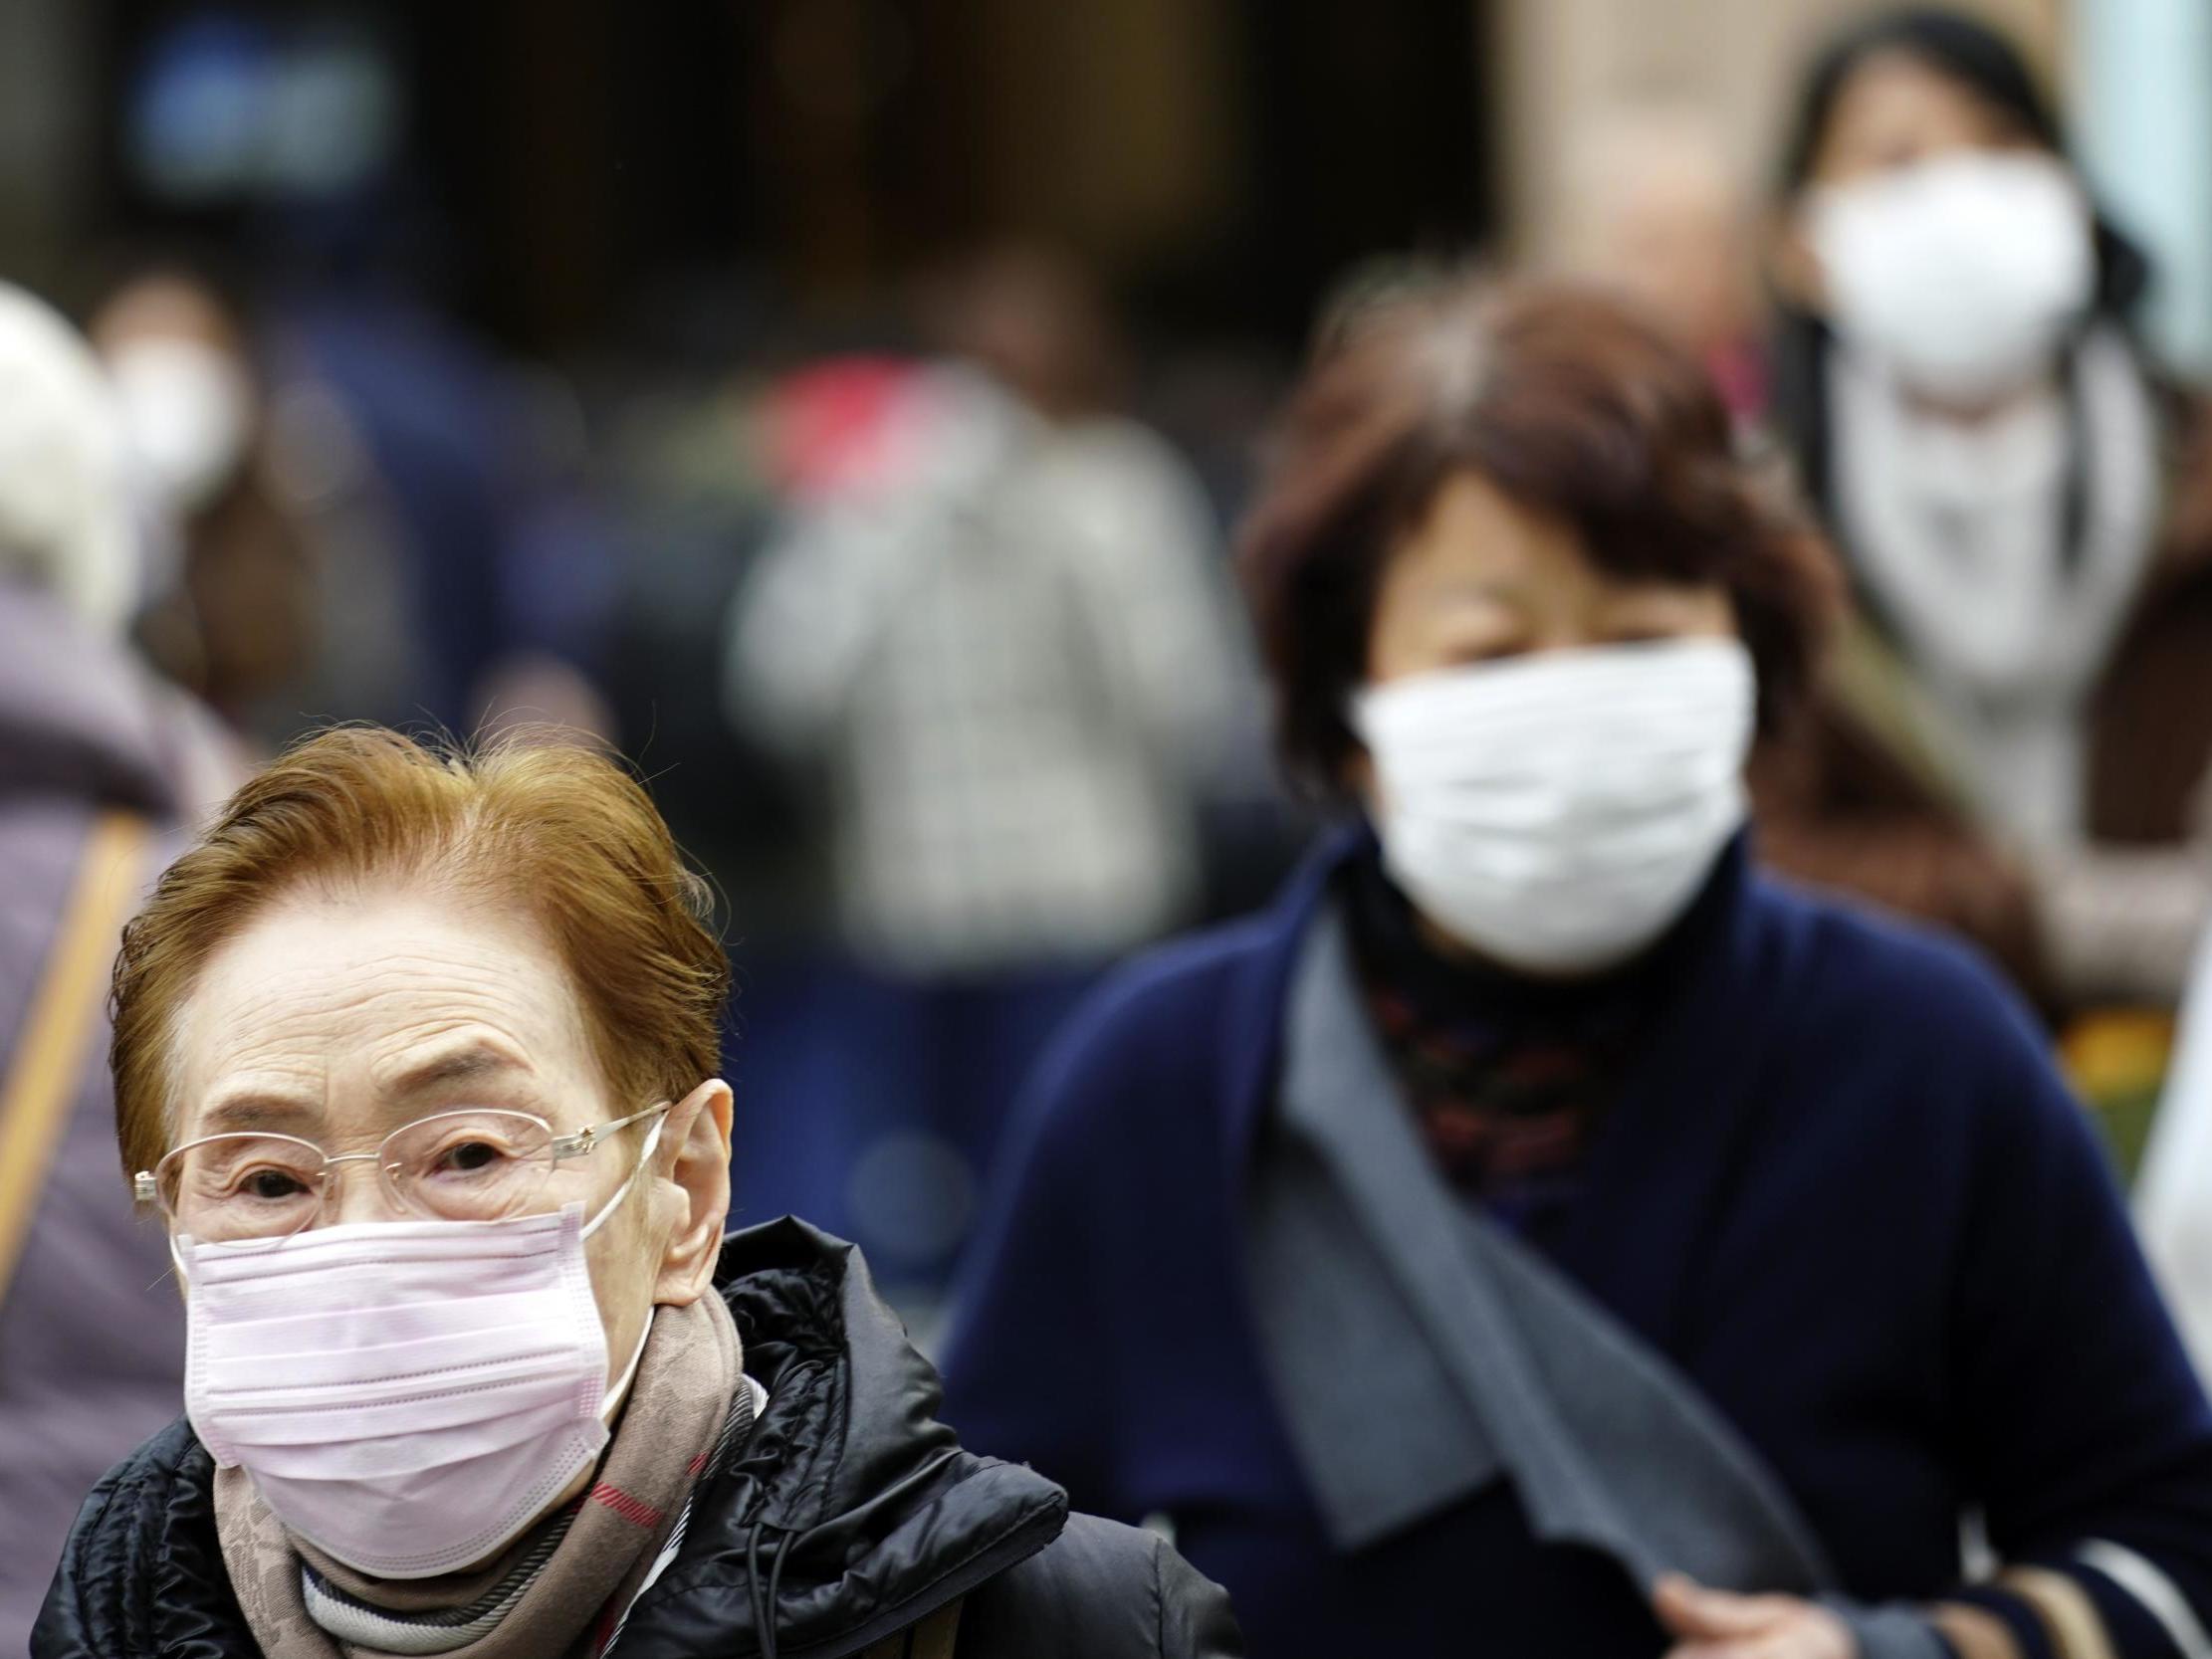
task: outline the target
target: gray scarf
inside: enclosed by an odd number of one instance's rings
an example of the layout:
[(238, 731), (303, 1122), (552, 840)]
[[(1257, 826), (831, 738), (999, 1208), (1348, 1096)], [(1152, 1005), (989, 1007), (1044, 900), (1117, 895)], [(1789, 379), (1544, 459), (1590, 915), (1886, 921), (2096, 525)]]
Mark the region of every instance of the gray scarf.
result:
[[(1279, 1108), (1252, 1184), (1244, 1233), (1263, 1355), (1312, 1493), (1337, 1548), (1357, 1552), (1506, 1478), (1540, 1541), (1585, 1545), (1610, 1555), (1646, 1589), (1670, 1570), (1722, 1589), (1828, 1596), (1837, 1580), (1819, 1541), (1760, 1456), (1664, 1357), (1547, 1262), (1461, 1203), (1448, 1189), (1415, 1135), (1359, 997), (1340, 918), (1324, 909), (1306, 940), (1292, 980)], [(1867, 1659), (1931, 1659), (1943, 1650), (1927, 1626), (1903, 1612), (1858, 1609), (1830, 1598), (1853, 1624)], [(1373, 1356), (1355, 1369), (1346, 1354)]]

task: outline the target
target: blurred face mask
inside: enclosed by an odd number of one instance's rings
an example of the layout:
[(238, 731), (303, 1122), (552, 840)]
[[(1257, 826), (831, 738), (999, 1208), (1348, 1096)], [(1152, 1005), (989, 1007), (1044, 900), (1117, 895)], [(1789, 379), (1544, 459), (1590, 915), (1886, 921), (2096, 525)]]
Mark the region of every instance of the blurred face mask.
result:
[(1994, 398), (2027, 382), (2047, 366), (2092, 303), (2097, 279), (2090, 213), (2070, 172), (2048, 154), (1967, 150), (1816, 193), (1811, 208), (1811, 240), (1825, 275), (1833, 324), (1845, 339), (1891, 367), (1906, 385), (1930, 397), (1965, 403)]
[(606, 1388), (607, 1348), (584, 1255), (584, 1241), (616, 1210), (650, 1162), (661, 1130), (657, 1122), (635, 1169), (599, 1213), (586, 1223), (581, 1207), (492, 1222), (418, 1221), (333, 1225), (275, 1242), (202, 1243), (180, 1234), (174, 1249), (189, 1286), (186, 1408), (192, 1427), (222, 1467), (242, 1466), (285, 1527), (341, 1562), (374, 1576), (408, 1580), (461, 1569), (506, 1546), (597, 1458), (609, 1438), (605, 1420), (635, 1370), (645, 1338), (612, 1390)]
[(143, 338), (120, 346), (109, 365), (131, 454), (148, 483), (169, 509), (187, 514), (211, 502), (236, 473), (244, 457), (252, 421), (253, 390), (245, 372), (231, 355), (205, 343), (183, 338)]
[(1542, 974), (1592, 973), (1624, 962), (1657, 940), (1688, 908), (1747, 811), (1741, 777), (1755, 719), (1755, 675), (1748, 653), (1738, 640), (1699, 640), (1546, 654), (1418, 676), (1368, 688), (1355, 696), (1351, 720), (1375, 766), (1377, 819), (1386, 869), (1419, 911), (1464, 943), (1511, 968)]

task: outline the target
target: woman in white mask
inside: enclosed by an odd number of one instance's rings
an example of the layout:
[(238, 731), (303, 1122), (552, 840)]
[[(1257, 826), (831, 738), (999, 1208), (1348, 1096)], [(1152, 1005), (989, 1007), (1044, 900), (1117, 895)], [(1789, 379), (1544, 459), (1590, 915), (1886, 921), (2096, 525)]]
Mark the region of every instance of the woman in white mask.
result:
[(2014, 48), (1980, 24), (1940, 11), (1910, 11), (1859, 26), (1812, 67), (1788, 148), (1773, 270), (1783, 309), (1775, 371), (1778, 426), (1845, 558), (1863, 620), (1807, 735), (1760, 775), (1761, 810), (1778, 864), (1960, 928), (1995, 951), (2059, 1013), (2099, 1000), (2172, 1002), (2212, 896), (2212, 481), (2196, 417), (2147, 375), (2126, 317), (2148, 279), (2141, 257), (2102, 221), (2067, 160), (2050, 106)]
[(241, 728), (275, 696), (283, 708), (282, 737), (297, 730), (300, 710), (315, 700), (281, 695), (322, 651), (313, 616), (316, 568), (308, 527), (273, 466), (263, 365), (243, 300), (190, 268), (154, 266), (133, 274), (109, 295), (92, 316), (88, 330), (108, 370), (124, 438), (128, 492), (148, 531), (148, 594), (137, 627), (138, 642), (163, 674), (189, 688)]
[[(1181, 1550), (1233, 1593), (1256, 1650), (1283, 1659), (1341, 1654), (1844, 1659), (2173, 1653), (2212, 1611), (2212, 1421), (2086, 1126), (2015, 1002), (1959, 948), (1770, 882), (1744, 834), (1746, 752), (1803, 689), (1832, 580), (1819, 538), (1735, 461), (1726, 411), (1700, 368), (1649, 326), (1595, 294), (1443, 284), (1378, 303), (1319, 357), (1293, 401), (1240, 552), (1290, 763), (1356, 820), (1323, 844), (1270, 912), (1167, 948), (1101, 991), (1045, 1064), (957, 1315), (946, 1363), (949, 1414), (979, 1449), (1031, 1462), (1109, 1513), (1170, 1517)], [(1960, 1518), (1979, 1507), (2003, 1568), (1968, 1584)]]
[(1224, 1599), (1152, 1536), (1067, 1514), (1064, 1493), (1038, 1476), (972, 1458), (931, 1414), (937, 1386), (847, 1247), (789, 1218), (726, 1238), (733, 1095), (716, 1073), (730, 974), (692, 876), (642, 789), (605, 758), (559, 746), (449, 754), (375, 727), (325, 733), (269, 766), (168, 870), (125, 935), (115, 977), (113, 1046), (119, 1141), (139, 1197), (165, 1224), (188, 1311), (185, 1417), (117, 1468), (87, 1503), (31, 1641), (38, 1659), (199, 1652), (287, 1659), (576, 1659), (775, 1654), (1224, 1659), (1239, 1650)]

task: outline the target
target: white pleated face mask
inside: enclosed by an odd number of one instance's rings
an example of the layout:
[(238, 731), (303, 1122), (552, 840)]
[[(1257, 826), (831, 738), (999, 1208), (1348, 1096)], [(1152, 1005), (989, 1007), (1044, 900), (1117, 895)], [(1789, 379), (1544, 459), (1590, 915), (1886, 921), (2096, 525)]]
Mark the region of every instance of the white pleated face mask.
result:
[(2045, 368), (2092, 305), (2097, 275), (2090, 211), (2070, 172), (2049, 154), (1969, 151), (1946, 154), (1859, 181), (1823, 188), (1811, 200), (1811, 241), (1823, 267), (1833, 323), (1843, 338), (1892, 369), (1907, 386), (1925, 395), (1970, 403), (2014, 390)]
[(1375, 767), (1377, 821), (1386, 869), (1416, 907), (1462, 942), (1509, 967), (1540, 974), (1581, 974), (1620, 964), (1654, 942), (1685, 912), (1747, 813), (1741, 776), (1755, 723), (1755, 676), (1748, 653), (1738, 640), (1696, 640), (1551, 653), (1417, 676), (1364, 689), (1353, 699), (1352, 724)]
[(590, 1222), (576, 1203), (553, 1213), (487, 1222), (433, 1220), (333, 1225), (273, 1242), (205, 1243), (180, 1234), (173, 1247), (189, 1286), (186, 1415), (218, 1464), (243, 1467), (288, 1530), (360, 1572), (402, 1580), (453, 1571), (493, 1554), (520, 1534), (605, 1447), (606, 1417), (636, 1368), (645, 1335), (613, 1389), (606, 1387), (608, 1356), (583, 1245), (636, 1185), (660, 1138), (658, 1120), (629, 1178)]

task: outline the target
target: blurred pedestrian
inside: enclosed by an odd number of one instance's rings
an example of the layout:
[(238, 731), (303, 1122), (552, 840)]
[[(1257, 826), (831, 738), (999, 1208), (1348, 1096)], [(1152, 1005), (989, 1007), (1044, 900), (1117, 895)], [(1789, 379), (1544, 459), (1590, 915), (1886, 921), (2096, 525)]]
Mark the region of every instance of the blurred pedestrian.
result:
[(727, 687), (732, 718), (791, 755), (819, 764), (826, 784), (842, 934), (858, 971), (824, 992), (822, 1040), (874, 1073), (818, 1091), (908, 1122), (853, 1128), (855, 1141), (897, 1137), (876, 1159), (861, 1145), (854, 1230), (896, 1270), (925, 1283), (941, 1274), (966, 1228), (966, 1196), (990, 1164), (1003, 1113), (1041, 1043), (1101, 966), (1189, 918), (1199, 892), (1199, 801), (1229, 721), (1235, 643), (1219, 593), (1209, 512), (1192, 472), (1152, 432), (1103, 410), (1100, 323), (1073, 271), (1040, 256), (1003, 253), (950, 276), (929, 307), (946, 354), (928, 362), (859, 358), (820, 365), (793, 380), (772, 415), (781, 430), (789, 511), (734, 607)]
[(88, 330), (111, 380), (125, 435), (131, 488), (149, 542), (147, 590), (136, 632), (154, 665), (242, 729), (254, 724), (266, 700), (296, 686), (323, 644), (316, 606), (318, 585), (299, 519), (270, 485), (265, 420), (269, 392), (248, 319), (237, 303), (197, 270), (179, 265), (150, 267), (127, 278), (97, 308)]
[[(1693, 358), (1595, 291), (1443, 287), (1360, 316), (1299, 389), (1240, 552), (1292, 763), (1364, 819), (1325, 844), (1269, 914), (1171, 946), (1123, 972), (1079, 1013), (1041, 1070), (958, 1303), (946, 1363), (949, 1413), (979, 1448), (1032, 1463), (1108, 1514), (1167, 1516), (1188, 1557), (1232, 1589), (1256, 1651), (1271, 1655), (1720, 1655), (1780, 1659), (2048, 1653), (2157, 1655), (2212, 1611), (2212, 1415), (2153, 1288), (2099, 1150), (2020, 1005), (1955, 944), (1781, 887), (1760, 871), (1745, 831), (1744, 757), (1804, 689), (1831, 582), (1818, 537), (1735, 461), (1726, 409)], [(2003, 1570), (1966, 1583), (1960, 1522), (1978, 1509)]]
[(136, 1224), (114, 1164), (104, 1009), (110, 961), (126, 908), (154, 875), (163, 840), (234, 781), (229, 754), (211, 720), (140, 667), (123, 644), (139, 591), (139, 547), (119, 414), (91, 348), (59, 315), (22, 290), (0, 285), (0, 1466), (7, 1470), (0, 1514), (0, 1653), (21, 1653), (69, 1525), (91, 1482), (177, 1409), (184, 1331), (159, 1233)]
[(704, 918), (704, 892), (642, 788), (605, 758), (576, 747), (504, 744), (465, 754), (357, 726), (311, 738), (249, 781), (167, 872), (129, 927), (114, 977), (114, 1134), (140, 1196), (167, 1222), (189, 1312), (185, 1415), (134, 1452), (88, 1498), (35, 1630), (39, 1659), (197, 1653), (288, 1659), (579, 1659), (781, 1653), (929, 1659), (1230, 1659), (1241, 1650), (1225, 1599), (1155, 1537), (1068, 1513), (1065, 1494), (1039, 1475), (970, 1456), (934, 1416), (937, 1378), (878, 1300), (857, 1251), (790, 1218), (727, 1237), (732, 1090), (716, 1075), (730, 964)]
[(2142, 258), (2103, 220), (2068, 159), (2053, 110), (2014, 47), (1981, 24), (1942, 10), (1910, 10), (1857, 26), (1811, 66), (1782, 163), (1785, 198), (1773, 268), (1782, 303), (1777, 362), (1777, 426), (1844, 555), (1861, 618), (1817, 719), (1795, 743), (1774, 746), (1760, 780), (1768, 850), (1780, 866), (1963, 928), (2068, 1010), (2101, 998), (2173, 1002), (2212, 896), (2212, 437), (2199, 404), (2165, 389), (2145, 363), (2127, 318), (2148, 278)]
[(1575, 157), (1568, 272), (1586, 280), (1605, 283), (1648, 310), (1649, 314), (1704, 364), (1738, 423), (1748, 427), (1766, 415), (1767, 386), (1752, 190), (1717, 123), (1695, 109), (1656, 103), (1615, 110), (1585, 135)]

